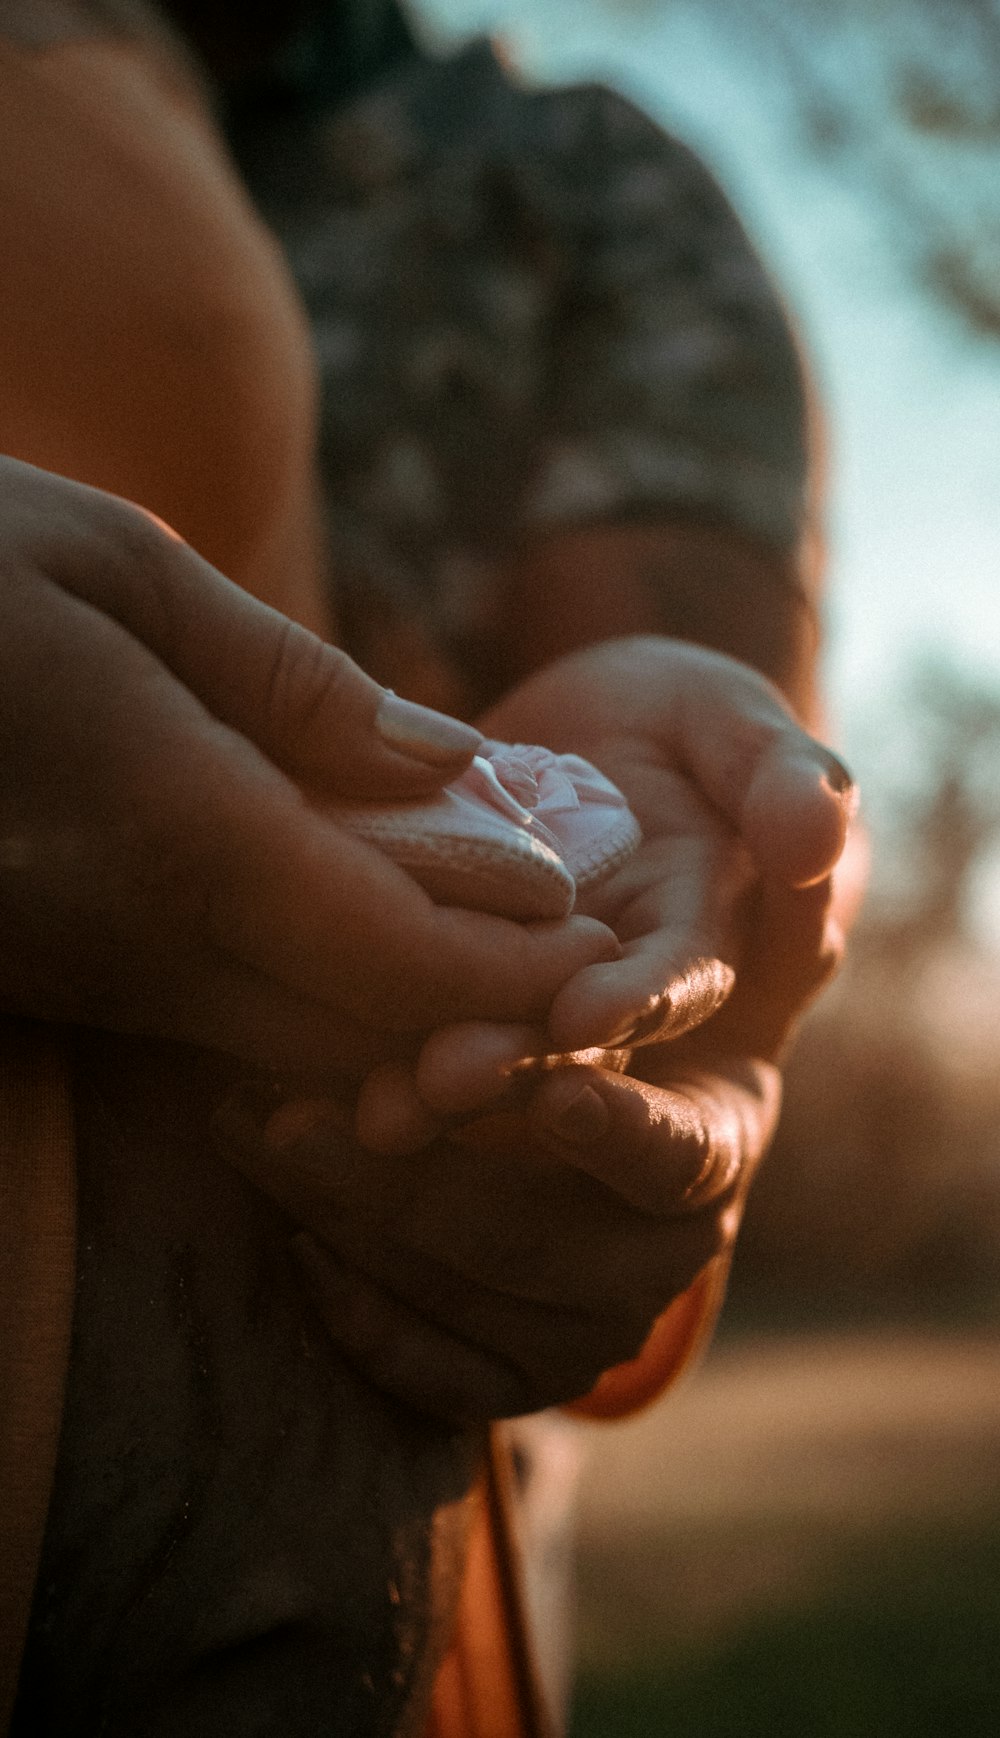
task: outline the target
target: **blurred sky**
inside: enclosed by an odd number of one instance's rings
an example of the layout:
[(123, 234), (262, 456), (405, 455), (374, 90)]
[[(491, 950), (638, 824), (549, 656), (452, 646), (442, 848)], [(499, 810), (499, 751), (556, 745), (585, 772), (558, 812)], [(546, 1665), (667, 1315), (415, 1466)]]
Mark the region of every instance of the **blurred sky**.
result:
[(895, 763), (906, 755), (907, 717), (900, 699), (908, 671), (928, 654), (1000, 679), (1000, 345), (969, 336), (922, 292), (881, 202), (809, 153), (798, 127), (793, 93), (768, 74), (766, 58), (748, 54), (746, 38), (727, 36), (723, 17), (713, 24), (711, 5), (681, 0), (618, 0), (420, 0), (415, 8), (446, 45), (475, 30), (504, 34), (522, 65), (548, 80), (600, 77), (624, 91), (701, 153), (739, 208), (793, 308), (820, 383), (831, 443), (828, 687), (836, 730), (865, 781), (887, 752)]

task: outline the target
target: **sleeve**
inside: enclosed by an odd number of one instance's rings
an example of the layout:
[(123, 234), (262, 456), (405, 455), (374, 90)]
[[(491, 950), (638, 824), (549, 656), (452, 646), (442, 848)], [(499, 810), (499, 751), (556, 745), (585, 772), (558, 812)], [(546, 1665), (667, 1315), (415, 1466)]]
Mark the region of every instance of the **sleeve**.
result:
[(798, 348), (780, 298), (723, 192), (698, 159), (624, 99), (597, 86), (546, 93), (537, 100), (536, 188), (560, 262), (562, 289), (556, 316), (545, 415), (532, 481), (520, 505), (526, 529), (683, 517), (735, 530), (784, 555), (796, 551), (805, 536), (809, 511), (806, 386)]

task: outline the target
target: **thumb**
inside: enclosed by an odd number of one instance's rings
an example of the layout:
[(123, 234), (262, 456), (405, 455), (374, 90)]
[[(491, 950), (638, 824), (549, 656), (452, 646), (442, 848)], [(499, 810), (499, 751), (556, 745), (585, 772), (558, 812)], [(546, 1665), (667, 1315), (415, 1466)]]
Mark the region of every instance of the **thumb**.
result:
[(669, 705), (680, 761), (743, 838), (758, 869), (791, 887), (806, 887), (827, 878), (841, 855), (857, 808), (857, 790), (850, 773), (829, 749), (805, 732), (794, 719), (780, 693), (754, 670), (723, 655), (680, 647)]
[[(758, 870), (790, 886), (805, 886), (826, 878), (841, 854), (857, 803), (852, 777), (832, 753), (799, 726), (777, 688), (749, 666), (723, 654), (667, 636), (627, 636), (574, 653), (528, 678), (515, 694), (517, 737), (584, 753), (624, 784), (617, 767), (635, 765), (635, 751), (660, 769), (685, 775), (725, 818), (747, 846)], [(486, 721), (493, 734), (511, 739), (510, 700)], [(657, 820), (639, 812), (639, 821)]]
[(346, 655), (232, 583), (154, 517), (128, 504), (81, 487), (78, 492), (103, 537), (105, 560), (51, 563), (48, 576), (129, 631), (221, 722), (240, 733), (299, 784), (346, 798), (403, 799), (430, 793), (467, 766), (483, 740), (480, 731), (446, 715), (399, 698), (371, 679)]
[(777, 732), (774, 742), (757, 755), (750, 784), (741, 805), (740, 828), (744, 839), (758, 867), (793, 888), (808, 888), (826, 880), (841, 856), (858, 804), (857, 789), (849, 772), (835, 756), (794, 727)]

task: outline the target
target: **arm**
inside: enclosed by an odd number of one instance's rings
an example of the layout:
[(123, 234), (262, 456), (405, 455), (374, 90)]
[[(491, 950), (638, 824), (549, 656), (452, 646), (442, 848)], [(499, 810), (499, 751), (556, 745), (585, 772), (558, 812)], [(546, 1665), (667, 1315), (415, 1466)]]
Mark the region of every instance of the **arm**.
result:
[(329, 815), (330, 800), (379, 793), (391, 800), (425, 795), (468, 762), (480, 738), (474, 729), (392, 698), (335, 650), (231, 584), (165, 528), (126, 502), (9, 460), (0, 460), (0, 738), (4, 744), (0, 780), (0, 997), (8, 1012), (154, 1034), (221, 1048), (272, 1067), (357, 1073), (379, 1055), (407, 1049), (456, 1007), (544, 1013), (556, 988), (584, 960), (616, 951), (609, 933), (586, 919), (534, 928), (436, 907), (406, 875), (341, 832)]

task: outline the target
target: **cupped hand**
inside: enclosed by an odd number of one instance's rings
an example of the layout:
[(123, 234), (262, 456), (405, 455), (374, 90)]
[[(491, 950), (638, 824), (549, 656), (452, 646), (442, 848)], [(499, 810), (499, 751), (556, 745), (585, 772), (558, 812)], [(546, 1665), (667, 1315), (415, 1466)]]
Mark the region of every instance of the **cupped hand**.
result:
[[(547, 732), (550, 747), (575, 747), (619, 784), (643, 828), (643, 843), (635, 857), (584, 906), (611, 924), (625, 945), (621, 960), (585, 971), (561, 991), (549, 1016), (548, 1034), (558, 1049), (573, 1050), (585, 1045), (651, 1043), (702, 1024), (729, 995), (746, 955), (749, 909), (777, 943), (786, 916), (820, 908), (826, 894), (801, 891), (825, 888), (843, 850), (856, 804), (853, 783), (838, 759), (799, 726), (778, 691), (753, 670), (733, 659), (681, 642), (653, 636), (612, 641), (559, 661), (514, 691), (484, 723), (484, 727)], [(813, 933), (788, 989), (788, 1018), (827, 975), (833, 961), (826, 941)], [(801, 954), (805, 925), (794, 923)]]
[(661, 637), (612, 641), (560, 660), (515, 689), (483, 722), (489, 733), (582, 753), (619, 784), (644, 828), (641, 849), (583, 907), (613, 928), (623, 945), (619, 959), (586, 967), (559, 990), (544, 1026), (457, 1022), (431, 1036), (415, 1066), (379, 1068), (365, 1084), (358, 1103), (358, 1132), (374, 1148), (417, 1146), (431, 1138), (443, 1119), (470, 1115), (510, 1091), (532, 1058), (599, 1047), (646, 1046), (676, 1039), (707, 1021), (737, 1054), (768, 1059), (778, 1055), (796, 1018), (835, 968), (843, 940), (831, 910), (832, 872), (843, 848), (855, 806), (854, 787), (837, 757), (798, 726), (778, 692), (751, 668), (718, 654)]
[(285, 1104), (237, 1137), (238, 1160), (304, 1227), (295, 1243), (329, 1332), (368, 1378), (406, 1402), (451, 1421), (513, 1414), (584, 1396), (606, 1371), (636, 1357), (654, 1323), (713, 1261), (725, 1267), (753, 1172), (773, 1133), (781, 1089), (775, 1057), (792, 1019), (833, 963), (828, 920), (830, 873), (843, 845), (852, 808), (850, 787), (836, 759), (798, 727), (773, 688), (742, 665), (674, 642), (617, 643), (564, 660), (528, 683), (486, 720), (490, 733), (584, 753), (622, 786), (645, 829), (641, 851), (599, 892), (596, 907), (624, 941), (621, 959), (584, 968), (558, 992), (546, 1024), (457, 1023), (432, 1035), (415, 1065), (392, 1060), (373, 1071), (360, 1091), (355, 1140), (349, 1115), (326, 1100)]
[(276, 1068), (359, 1071), (458, 1014), (503, 1021), (543, 1019), (556, 991), (577, 969), (618, 951), (610, 932), (588, 919), (533, 927), (437, 907), (401, 870), (336, 827), (336, 800), (423, 797), (465, 766), (481, 740), (476, 730), (391, 697), (345, 657), (230, 584), (167, 529), (126, 503), (7, 459), (0, 462), (0, 744), (0, 999), (8, 1012), (206, 1043)]
[(300, 1229), (293, 1242), (333, 1341), (369, 1380), (408, 1404), (454, 1423), (518, 1414), (584, 1396), (602, 1373), (639, 1352), (654, 1321), (714, 1258), (725, 1258), (733, 1242), (749, 1178), (774, 1126), (779, 1092), (776, 1069), (738, 1059), (669, 1069), (661, 1047), (656, 1084), (581, 1066), (561, 1068), (536, 1083), (528, 1103), (466, 1122), (415, 1155), (373, 1155), (358, 1147), (336, 1102), (320, 1099), (276, 1111), (266, 1123), (228, 1115), (225, 1154), (285, 1207)]

